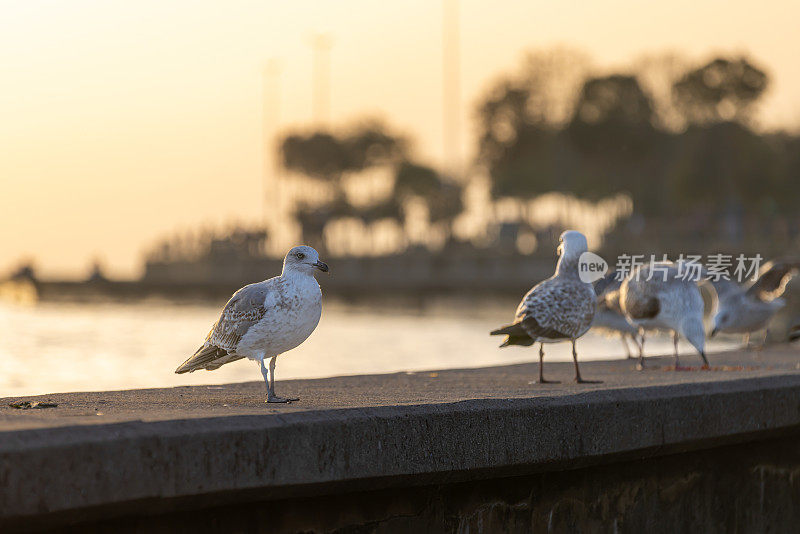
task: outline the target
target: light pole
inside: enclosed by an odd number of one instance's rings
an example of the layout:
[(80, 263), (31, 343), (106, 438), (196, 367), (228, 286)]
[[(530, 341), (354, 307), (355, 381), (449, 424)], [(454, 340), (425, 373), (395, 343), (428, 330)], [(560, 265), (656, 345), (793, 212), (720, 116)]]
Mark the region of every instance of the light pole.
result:
[(328, 34), (321, 33), (312, 35), (311, 42), (313, 55), (312, 60), (312, 119), (315, 125), (325, 127), (329, 126), (331, 101), (331, 73), (330, 52), (333, 42), (332, 37)]
[[(280, 129), (281, 65), (277, 59), (273, 58), (266, 62), (262, 71), (262, 89), (261, 93), (262, 115), (261, 135), (262, 139), (262, 176), (264, 189), (263, 194), (263, 214), (266, 225), (272, 235), (280, 231), (279, 226), (283, 216), (284, 194), (283, 196), (281, 171), (282, 167), (281, 156), (281, 149), (277, 144)], [(270, 245), (274, 248), (282, 245), (269, 238)]]
[(443, 113), (443, 131), (444, 167), (452, 177), (460, 178), (462, 170), (462, 160), (460, 134), (461, 126), (460, 53), (459, 10), (459, 0), (443, 0)]

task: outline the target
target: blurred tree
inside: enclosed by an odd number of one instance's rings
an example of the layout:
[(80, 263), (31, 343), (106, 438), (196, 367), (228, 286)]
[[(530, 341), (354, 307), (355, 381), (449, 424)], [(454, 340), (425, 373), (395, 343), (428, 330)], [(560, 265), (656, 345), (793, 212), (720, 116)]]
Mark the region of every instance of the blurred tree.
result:
[(425, 198), (428, 206), (430, 219), (432, 223), (443, 222), (447, 222), (448, 234), (450, 234), (450, 228), (454, 219), (462, 212), (464, 208), (462, 196), (463, 192), (462, 188), (457, 184), (452, 182), (442, 182), (436, 193)]
[(407, 151), (408, 141), (400, 136), (389, 134), (386, 126), (377, 121), (370, 121), (356, 127), (349, 134), (345, 136), (343, 142), (349, 154), (348, 170), (359, 170), (383, 164), (394, 164), (404, 158)]
[(433, 169), (429, 167), (405, 161), (398, 166), (395, 176), (394, 190), (396, 195), (400, 196), (415, 195), (423, 197), (434, 194), (439, 189), (441, 181), (439, 174)]
[(383, 211), (388, 214), (398, 213), (391, 206), (356, 208), (350, 205), (342, 186), (342, 179), (345, 173), (361, 171), (374, 166), (395, 163), (403, 158), (406, 151), (407, 141), (401, 137), (391, 134), (386, 127), (377, 121), (370, 121), (351, 128), (338, 136), (324, 130), (307, 134), (288, 134), (281, 142), (281, 151), (285, 167), (308, 177), (325, 182), (332, 188), (331, 200), (316, 206), (303, 201), (295, 207), (294, 215), (302, 227), (303, 240), (324, 249), (323, 234), (325, 224), (331, 219), (347, 216), (355, 216), (368, 219)]
[(393, 219), (399, 223), (402, 218), (402, 207), (396, 197), (392, 196), (369, 205), (351, 209), (349, 215), (358, 218), (363, 222), (367, 224), (383, 219)]
[(669, 199), (673, 206), (683, 209), (700, 209), (711, 211), (716, 207), (755, 205), (765, 195), (770, 194), (769, 187), (764, 187), (775, 179), (777, 155), (764, 139), (738, 123), (724, 122), (707, 126), (692, 127), (676, 139), (673, 163), (667, 167), (670, 186)]
[(324, 229), (328, 221), (343, 217), (349, 216), (353, 214), (353, 209), (343, 196), (338, 196), (333, 200), (320, 205), (313, 205), (302, 201), (297, 204), (293, 211), (293, 215), (301, 226), (302, 232), (302, 241), (320, 250), (325, 250), (324, 235)]
[(401, 137), (390, 134), (382, 123), (372, 121), (356, 127), (341, 135), (337, 136), (325, 131), (313, 132), (307, 135), (299, 134), (289, 134), (282, 140), (281, 149), (284, 167), (316, 179), (337, 182), (345, 172), (362, 170), (377, 165), (399, 161), (405, 154), (407, 142)]
[(651, 142), (654, 129), (652, 124), (653, 112), (651, 101), (641, 88), (636, 78), (632, 76), (614, 74), (609, 76), (587, 79), (583, 86), (571, 121), (568, 128), (572, 138), (582, 151), (590, 153), (605, 153), (612, 157), (619, 157), (624, 151), (625, 157), (634, 158)]
[(726, 121), (736, 121), (748, 124), (752, 117), (754, 105), (768, 86), (768, 78), (765, 72), (752, 64), (746, 58), (741, 57), (735, 59), (717, 58), (702, 66), (689, 71), (673, 84), (673, 98), (688, 124), (705, 124)]
[(296, 171), (313, 178), (327, 180), (338, 180), (344, 172), (350, 168), (351, 155), (345, 141), (326, 132), (314, 132), (306, 136), (299, 134), (291, 134), (285, 137), (281, 145), (284, 166), (288, 169)]
[(631, 68), (644, 92), (651, 98), (654, 114), (653, 125), (658, 129), (674, 133), (683, 131), (686, 125), (682, 113), (677, 109), (672, 90), (673, 82), (686, 73), (690, 65), (689, 61), (681, 54), (675, 52), (667, 51), (668, 52), (647, 53), (634, 60)]
[(463, 211), (462, 189), (458, 184), (446, 180), (432, 168), (406, 161), (398, 166), (395, 176), (394, 197), (400, 199), (418, 197), (423, 199), (428, 209), (430, 221), (434, 223), (445, 222), (449, 233), (453, 219)]
[[(639, 61), (636, 73), (615, 73), (597, 77), (586, 76), (587, 69), (572, 92), (561, 101), (572, 104), (565, 120), (546, 110), (554, 100), (550, 96), (552, 70), (532, 68), (536, 61), (526, 64), (519, 75), (503, 77), (478, 105), (481, 134), (478, 161), (488, 169), (492, 183), (492, 195), (528, 198), (550, 191), (559, 191), (593, 199), (617, 192), (631, 193), (636, 211), (649, 216), (674, 213), (679, 210), (710, 213), (725, 204), (727, 210), (745, 215), (756, 210), (766, 211), (789, 210), (786, 199), (797, 193), (800, 157), (792, 156), (794, 135), (769, 139), (750, 130), (750, 123), (755, 106), (768, 84), (767, 75), (746, 59), (716, 59), (699, 67), (687, 67), (683, 60), (670, 54)], [(647, 91), (640, 85), (640, 74), (647, 80)]]
[(486, 166), (492, 179), (492, 194), (496, 197), (507, 195), (529, 197), (551, 190), (569, 186), (561, 181), (562, 176), (557, 176), (555, 159), (561, 159), (552, 152), (558, 142), (558, 134), (572, 114), (580, 86), (588, 69), (588, 59), (584, 54), (567, 49), (532, 53), (526, 56), (520, 74), (502, 77), (479, 103), (477, 111), (480, 132), (478, 154), (478, 161)]

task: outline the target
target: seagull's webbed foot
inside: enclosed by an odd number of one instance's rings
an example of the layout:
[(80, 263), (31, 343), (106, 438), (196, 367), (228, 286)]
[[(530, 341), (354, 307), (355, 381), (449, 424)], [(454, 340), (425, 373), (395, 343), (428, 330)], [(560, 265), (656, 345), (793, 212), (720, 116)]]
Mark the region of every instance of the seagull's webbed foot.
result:
[(560, 384), (561, 382), (557, 380), (552, 380), (541, 378), (536, 380), (534, 383), (539, 384)]
[(575, 380), (576, 383), (583, 384), (600, 384), (604, 382), (600, 380), (590, 380), (584, 379), (578, 376)]
[(293, 402), (296, 402), (300, 400), (299, 398), (288, 398), (280, 397), (276, 395), (271, 395), (267, 397), (266, 403), (276, 403), (289, 404)]

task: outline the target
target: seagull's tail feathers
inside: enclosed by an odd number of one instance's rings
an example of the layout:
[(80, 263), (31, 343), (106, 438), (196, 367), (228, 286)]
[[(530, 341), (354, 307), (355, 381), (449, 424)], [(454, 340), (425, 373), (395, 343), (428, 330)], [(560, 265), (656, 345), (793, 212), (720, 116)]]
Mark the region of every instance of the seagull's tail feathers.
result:
[(511, 325), (505, 326), (490, 332), (490, 335), (506, 335), (507, 337), (500, 346), (500, 348), (512, 345), (530, 346), (535, 343), (535, 339), (531, 338), (519, 323), (516, 323)]
[(174, 373), (181, 374), (188, 372), (192, 372), (199, 369), (203, 369), (212, 370), (231, 360), (226, 350), (211, 344), (204, 344), (188, 359), (179, 366)]

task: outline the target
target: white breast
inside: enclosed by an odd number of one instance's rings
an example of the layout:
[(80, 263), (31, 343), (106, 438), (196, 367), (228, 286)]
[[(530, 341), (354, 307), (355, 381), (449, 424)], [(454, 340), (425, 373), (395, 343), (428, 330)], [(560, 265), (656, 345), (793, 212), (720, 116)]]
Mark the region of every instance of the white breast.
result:
[(265, 301), (266, 315), (244, 335), (236, 349), (237, 353), (255, 360), (262, 353), (268, 357), (284, 353), (298, 346), (309, 337), (319, 323), (322, 309), (320, 287), (312, 276), (303, 276), (288, 280), (277, 287), (277, 291), (270, 292)]

